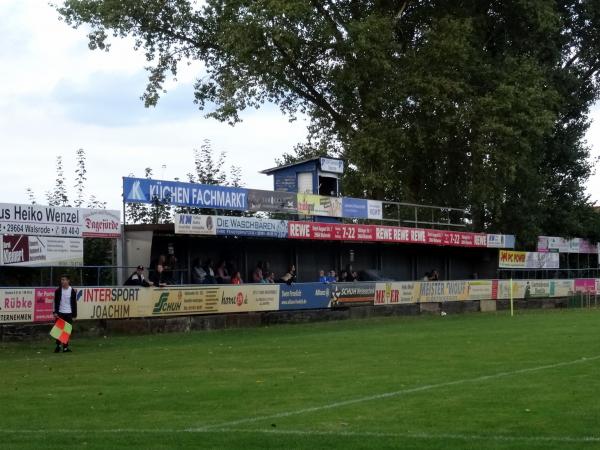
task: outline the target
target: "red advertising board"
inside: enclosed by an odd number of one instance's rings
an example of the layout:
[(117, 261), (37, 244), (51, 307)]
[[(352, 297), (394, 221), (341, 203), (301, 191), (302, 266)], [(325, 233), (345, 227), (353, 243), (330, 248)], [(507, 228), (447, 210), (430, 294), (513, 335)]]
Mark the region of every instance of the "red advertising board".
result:
[(50, 322), (54, 320), (53, 314), (54, 304), (55, 288), (36, 288), (35, 291), (34, 318), (34, 322)]
[(370, 225), (345, 224), (329, 223), (307, 222), (289, 221), (288, 226), (288, 238), (293, 239), (326, 240), (335, 240), (377, 242), (388, 242), (450, 246), (473, 247), (487, 247), (487, 234), (401, 227)]

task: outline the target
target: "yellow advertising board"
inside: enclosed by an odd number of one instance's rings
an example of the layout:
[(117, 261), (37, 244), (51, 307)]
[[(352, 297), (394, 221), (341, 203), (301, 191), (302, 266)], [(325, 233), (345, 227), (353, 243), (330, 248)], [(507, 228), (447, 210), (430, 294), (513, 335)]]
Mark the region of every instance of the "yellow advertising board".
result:
[(385, 283), (376, 283), (374, 302), (375, 305), (388, 305), (414, 303), (416, 302), (419, 282), (387, 282)]
[(78, 319), (109, 319), (143, 317), (144, 306), (151, 302), (152, 288), (128, 287), (91, 287), (78, 289), (77, 298)]
[(308, 215), (312, 215), (334, 217), (342, 217), (342, 199), (337, 197), (332, 197), (309, 194), (297, 194), (297, 208), (299, 214)]
[(215, 285), (179, 287), (174, 287), (152, 290), (151, 302), (144, 304), (144, 308), (141, 312), (143, 316), (162, 316), (200, 314), (264, 311), (270, 311), (279, 309), (279, 285), (267, 284), (250, 284), (248, 285), (233, 285), (229, 286)]

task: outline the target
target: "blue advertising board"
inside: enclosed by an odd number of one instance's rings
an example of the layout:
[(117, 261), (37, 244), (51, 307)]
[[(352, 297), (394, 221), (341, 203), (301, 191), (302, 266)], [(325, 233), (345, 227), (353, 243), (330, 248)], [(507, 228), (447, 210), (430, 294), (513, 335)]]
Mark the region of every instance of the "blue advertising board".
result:
[(123, 177), (123, 197), (125, 203), (152, 203), (157, 200), (166, 204), (202, 208), (210, 208), (236, 210), (247, 210), (247, 189), (240, 188), (198, 184), (140, 178)]
[(342, 216), (349, 218), (368, 218), (368, 201), (365, 199), (361, 199), (345, 197), (342, 197)]
[(329, 308), (331, 304), (331, 285), (326, 283), (301, 283), (303, 284), (280, 285), (280, 293), (279, 310), (310, 309), (322, 309)]

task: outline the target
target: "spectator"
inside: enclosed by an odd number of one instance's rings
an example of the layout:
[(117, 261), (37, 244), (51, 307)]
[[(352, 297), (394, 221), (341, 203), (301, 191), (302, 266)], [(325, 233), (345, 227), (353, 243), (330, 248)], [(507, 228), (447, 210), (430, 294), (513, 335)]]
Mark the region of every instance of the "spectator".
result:
[(336, 275), (336, 271), (332, 269), (332, 271), (331, 269), (327, 278), (327, 281), (331, 283), (332, 282), (337, 282), (338, 280)]
[(325, 272), (322, 268), (319, 272), (319, 282), (327, 283), (328, 281), (328, 279), (326, 275), (325, 277)]
[(172, 284), (170, 279), (167, 278), (165, 274), (164, 267), (160, 264), (156, 265), (156, 269), (150, 278), (155, 287), (163, 287)]
[(437, 271), (437, 270), (433, 269), (430, 275), (430, 281), (439, 281), (439, 275)]
[(259, 261), (252, 274), (252, 282), (255, 283), (262, 283), (263, 281), (263, 262)]
[(351, 274), (353, 283), (355, 281), (359, 281), (358, 273), (356, 271), (352, 271)]
[(423, 281), (430, 281), (430, 273), (428, 272), (426, 272), (423, 277), (422, 280)]
[(345, 282), (349, 281), (348, 278), (348, 272), (344, 270), (342, 271), (341, 271), (339, 279), (340, 282)]
[(231, 284), (235, 285), (239, 285), (243, 284), (243, 280), (241, 278), (241, 274), (239, 271), (235, 271), (232, 273), (234, 273), (232, 277), (231, 278)]
[(346, 268), (345, 275), (346, 276), (342, 278), (343, 281), (350, 282), (356, 281), (356, 277), (355, 276), (356, 272), (352, 270), (354, 269), (353, 268), (351, 264), (348, 264)]
[(275, 283), (275, 273), (273, 272), (269, 272), (267, 277), (264, 280), (265, 283), (271, 284)]
[(165, 277), (170, 280), (171, 280), (171, 284), (180, 284), (180, 280), (178, 279), (178, 275), (177, 271), (178, 267), (178, 261), (175, 255), (171, 254), (168, 258), (165, 267), (164, 265)]
[(202, 267), (200, 263), (200, 259), (199, 258), (195, 258), (193, 262), (192, 273), (192, 282), (195, 284), (203, 284), (206, 276), (206, 273)]
[(217, 283), (222, 284), (227, 284), (231, 281), (231, 277), (230, 277), (226, 267), (226, 263), (225, 260), (221, 260), (218, 265), (216, 271), (215, 276)]
[(151, 285), (146, 279), (143, 274), (144, 268), (141, 264), (136, 269), (125, 282), (124, 285), (129, 286), (135, 286), (150, 287)]
[(212, 267), (213, 263), (212, 259), (208, 258), (202, 268), (206, 274), (206, 275), (204, 279), (203, 284), (217, 284), (217, 282), (214, 271)]
[(280, 278), (280, 282), (285, 283), (289, 285), (296, 281), (296, 271), (295, 264), (294, 266), (293, 264), (288, 267), (288, 271)]

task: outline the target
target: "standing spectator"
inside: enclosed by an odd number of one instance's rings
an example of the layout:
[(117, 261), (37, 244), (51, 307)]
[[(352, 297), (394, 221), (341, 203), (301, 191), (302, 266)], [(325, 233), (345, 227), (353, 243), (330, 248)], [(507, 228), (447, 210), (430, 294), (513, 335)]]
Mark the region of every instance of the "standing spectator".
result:
[(235, 285), (239, 285), (243, 284), (243, 280), (241, 279), (241, 275), (240, 271), (234, 271), (234, 273), (232, 277), (231, 278), (231, 284)]
[(156, 266), (156, 269), (150, 278), (154, 285), (154, 286), (159, 287), (163, 287), (168, 285), (172, 283), (170, 281), (166, 276), (166, 274), (163, 266), (159, 264), (159, 265)]
[[(53, 315), (55, 319), (60, 318), (72, 325), (73, 319), (77, 317), (77, 304), (76, 299), (77, 291), (70, 286), (70, 277), (65, 274), (60, 277), (60, 287), (55, 292)], [(58, 354), (61, 350), (61, 342), (56, 339), (56, 346), (54, 352)], [(62, 344), (62, 352), (71, 352), (67, 344)]]
[(296, 271), (295, 264), (294, 266), (293, 264), (288, 267), (288, 271), (280, 278), (280, 282), (286, 283), (286, 284), (290, 285), (296, 281)]
[(141, 264), (136, 269), (125, 282), (124, 285), (129, 286), (135, 286), (150, 287), (151, 285), (146, 279), (143, 274), (144, 268)]
[(217, 283), (222, 284), (227, 284), (231, 281), (231, 277), (230, 277), (226, 267), (226, 263), (225, 260), (221, 260), (217, 266), (215, 276)]

